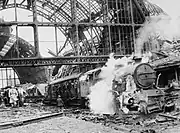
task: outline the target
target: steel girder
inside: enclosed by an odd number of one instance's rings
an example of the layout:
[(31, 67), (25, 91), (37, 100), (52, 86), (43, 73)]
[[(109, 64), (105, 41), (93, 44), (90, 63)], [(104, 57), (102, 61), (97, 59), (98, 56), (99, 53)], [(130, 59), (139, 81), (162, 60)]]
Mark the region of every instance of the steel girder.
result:
[[(98, 56), (65, 56), (61, 57), (45, 58), (27, 58), (9, 59), (4, 59), (0, 60), (0, 67), (33, 67), (41, 66), (56, 65), (73, 65), (90, 64), (105, 64), (107, 61), (109, 57), (108, 55), (106, 56), (105, 54), (104, 56), (100, 55)], [(123, 55), (118, 55), (114, 57), (117, 58), (121, 58), (125, 56)]]
[[(18, 58), (4, 59), (2, 56), (2, 59), (0, 61), (0, 67), (30, 67), (30, 66), (34, 67), (39, 66), (56, 65), (70, 65), (91, 64), (105, 64), (107, 61), (109, 57), (110, 56), (65, 56), (61, 57), (45, 58), (33, 58), (33, 57), (35, 53), (34, 48), (26, 41), (20, 38), (18, 38), (18, 41), (22, 43), (20, 44), (26, 44), (24, 45), (30, 47), (25, 49), (24, 50), (23, 48), (23, 45), (20, 45), (21, 49), (23, 50), (20, 53), (20, 57), (22, 58)], [(12, 41), (13, 44), (16, 43), (16, 36), (11, 34), (5, 33), (1, 33), (0, 35), (9, 37), (9, 40)], [(118, 55), (114, 57), (116, 58), (120, 58), (124, 56), (122, 55)], [(27, 52), (29, 52), (29, 53), (27, 56)], [(26, 51), (27, 50), (29, 51)], [(31, 56), (28, 56), (29, 55)], [(28, 57), (30, 58), (27, 58)]]

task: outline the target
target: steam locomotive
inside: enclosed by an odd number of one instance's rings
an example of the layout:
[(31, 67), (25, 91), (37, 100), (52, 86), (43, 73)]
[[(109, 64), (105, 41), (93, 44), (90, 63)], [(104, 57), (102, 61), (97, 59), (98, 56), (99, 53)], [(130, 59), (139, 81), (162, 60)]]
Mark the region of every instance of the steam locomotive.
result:
[[(114, 94), (117, 111), (118, 111), (124, 107), (130, 111), (137, 111), (145, 113), (151, 113), (155, 111), (161, 111), (167, 108), (174, 108), (175, 105), (174, 102), (178, 95), (177, 93), (174, 93), (174, 89), (172, 89), (169, 87), (159, 87), (159, 81), (161, 81), (160, 76), (160, 72), (156, 70), (156, 72), (150, 64), (146, 63), (142, 63), (138, 65), (137, 65), (132, 76), (136, 87), (135, 93), (130, 91), (130, 93), (125, 89), (122, 88), (122, 82), (121, 84), (117, 83), (114, 84), (112, 89), (112, 91), (119, 95), (115, 95)], [(61, 95), (61, 97), (64, 102), (65, 106), (77, 106), (86, 107), (88, 103), (88, 97), (87, 97), (90, 93), (90, 87), (92, 86), (100, 80), (99, 75), (100, 71), (101, 73), (101, 68), (97, 68), (87, 72), (78, 74), (74, 74), (51, 82), (46, 88), (46, 95), (44, 101), (45, 104), (52, 104), (56, 105), (57, 103), (57, 99), (58, 95)], [(125, 84), (127, 84), (127, 81), (124, 81)], [(126, 97), (126, 94), (128, 94), (128, 97)], [(119, 90), (117, 89), (119, 86)], [(124, 77), (127, 78), (127, 76)]]
[[(159, 111), (170, 111), (174, 109), (175, 109), (175, 101), (178, 97), (179, 95), (178, 90), (178, 86), (176, 83), (176, 87), (169, 84), (170, 85), (165, 87), (159, 88), (159, 83), (161, 72), (157, 70), (156, 72), (151, 65), (147, 63), (141, 63), (136, 67), (132, 76), (133, 76), (134, 83), (136, 87), (136, 89), (132, 91), (129, 88), (128, 92), (127, 90), (128, 87), (126, 85), (126, 90), (119, 96), (117, 96), (119, 100), (120, 106), (121, 104), (120, 109), (121, 109), (125, 108), (124, 112), (127, 113), (127, 109), (129, 111), (136, 111), (141, 112), (146, 114)], [(128, 84), (127, 81), (126, 79), (126, 84)]]

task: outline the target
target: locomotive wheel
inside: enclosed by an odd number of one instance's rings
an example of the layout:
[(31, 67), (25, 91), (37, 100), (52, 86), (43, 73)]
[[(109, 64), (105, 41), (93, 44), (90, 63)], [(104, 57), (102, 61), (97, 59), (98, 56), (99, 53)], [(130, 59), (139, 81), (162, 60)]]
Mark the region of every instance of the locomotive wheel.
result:
[(147, 107), (147, 103), (144, 101), (140, 101), (139, 105), (140, 111), (141, 113), (148, 114)]

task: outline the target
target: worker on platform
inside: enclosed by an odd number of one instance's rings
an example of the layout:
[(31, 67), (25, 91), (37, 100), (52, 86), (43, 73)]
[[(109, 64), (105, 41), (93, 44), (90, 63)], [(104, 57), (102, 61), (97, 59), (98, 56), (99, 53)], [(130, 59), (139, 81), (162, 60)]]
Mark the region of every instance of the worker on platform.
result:
[(18, 93), (18, 106), (21, 107), (24, 105), (25, 98), (27, 95), (26, 91), (21, 87), (20, 87), (16, 88), (16, 89)]
[(10, 101), (9, 101), (11, 105), (11, 107), (16, 107), (17, 105), (18, 97), (18, 93), (16, 89), (15, 88), (11, 88), (10, 90), (9, 88), (9, 95)]
[(64, 105), (64, 103), (61, 97), (61, 95), (58, 95), (57, 102), (57, 106), (62, 109), (63, 109)]
[(0, 106), (1, 108), (5, 108), (6, 106), (4, 100), (4, 93), (2, 92), (0, 92), (0, 101), (1, 105)]

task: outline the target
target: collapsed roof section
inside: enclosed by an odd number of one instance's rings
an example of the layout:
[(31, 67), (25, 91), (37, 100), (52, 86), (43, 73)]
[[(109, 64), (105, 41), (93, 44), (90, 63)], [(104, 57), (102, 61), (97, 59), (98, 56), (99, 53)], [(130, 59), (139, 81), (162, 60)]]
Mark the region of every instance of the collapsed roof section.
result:
[[(34, 46), (33, 46), (23, 39), (15, 36), (11, 34), (11, 28), (9, 27), (4, 27), (0, 29), (0, 57), (4, 59), (14, 58), (17, 57), (17, 53), (16, 44), (18, 43), (19, 50), (19, 54), (20, 58), (30, 58), (35, 56), (35, 50)], [(33, 84), (39, 83), (43, 83), (47, 81), (48, 79), (46, 72), (46, 67), (29, 67), (26, 66), (22, 67), (13, 67), (13, 68), (17, 73), (19, 79), (21, 84), (28, 83), (35, 83)]]

